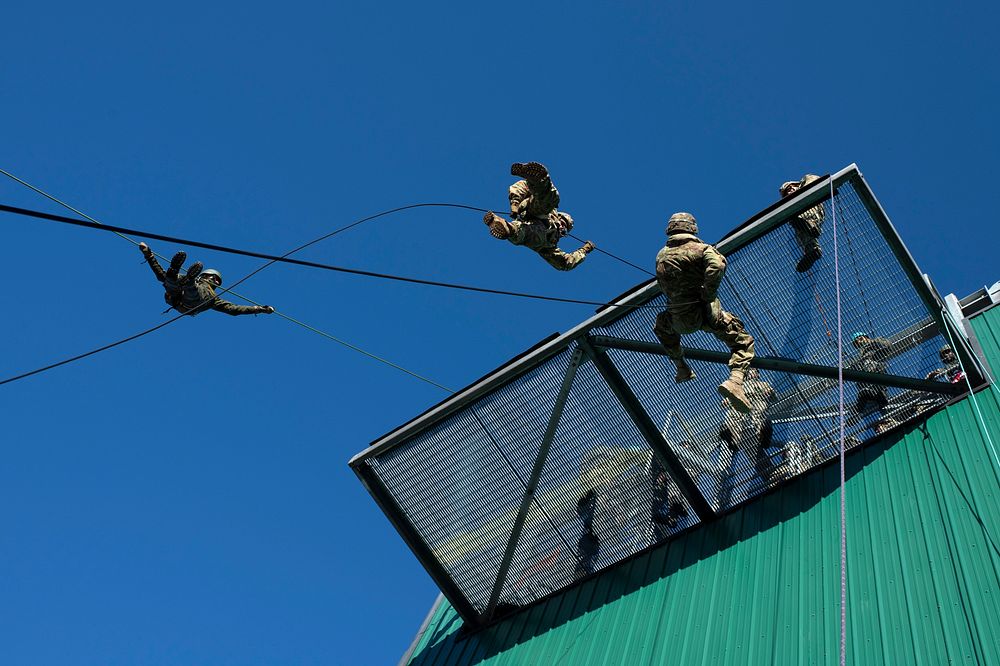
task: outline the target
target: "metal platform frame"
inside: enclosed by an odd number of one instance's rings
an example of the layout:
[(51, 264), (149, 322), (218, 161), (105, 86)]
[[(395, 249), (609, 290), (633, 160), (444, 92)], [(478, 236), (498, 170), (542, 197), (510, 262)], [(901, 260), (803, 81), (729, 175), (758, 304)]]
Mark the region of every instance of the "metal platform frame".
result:
[[(663, 466), (703, 523), (715, 519), (717, 515), (605, 350), (618, 349), (665, 356), (665, 349), (655, 343), (591, 334), (592, 330), (609, 324), (661, 295), (654, 279), (641, 284), (566, 333), (556, 336), (455, 394), (418, 417), (384, 435), (350, 460), (350, 466), (458, 613), (472, 626), (488, 622), (495, 613), (542, 470), (578, 367), (591, 361)], [(508, 383), (572, 346), (572, 352), (509, 537), (485, 613), (478, 612), (468, 601), (366, 461), (399, 446), (493, 390)], [(964, 332), (957, 329), (943, 313), (945, 306), (930, 288), (857, 166), (852, 164), (836, 173), (822, 178), (758, 214), (725, 236), (716, 246), (724, 254), (732, 253), (787, 221), (791, 215), (817, 205), (829, 196), (832, 184), (834, 191), (846, 182), (852, 185), (928, 310), (928, 320), (921, 325), (923, 335), (932, 336), (947, 326), (959, 347), (956, 351), (967, 369), (980, 369), (980, 361), (970, 350)], [(843, 368), (844, 380), (954, 396), (965, 394), (964, 386), (946, 383)], [(775, 357), (757, 356), (752, 363), (753, 367), (815, 377), (826, 381), (838, 379), (838, 368)], [(729, 353), (684, 347), (686, 358), (724, 364), (728, 361)]]

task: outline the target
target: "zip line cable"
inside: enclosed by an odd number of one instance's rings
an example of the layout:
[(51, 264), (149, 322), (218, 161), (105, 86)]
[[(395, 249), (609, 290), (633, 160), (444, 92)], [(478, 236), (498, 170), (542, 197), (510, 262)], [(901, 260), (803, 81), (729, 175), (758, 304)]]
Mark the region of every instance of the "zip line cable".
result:
[[(399, 212), (424, 207), (447, 207), (487, 213), (487, 209), (462, 204), (434, 202), (412, 204), (383, 211), (346, 225), (297, 247), (279, 257), (260, 257), (270, 259), (266, 263), (223, 290), (221, 294), (230, 293), (254, 305), (260, 304), (234, 291), (235, 287), (277, 262), (287, 259), (290, 255), (371, 220)], [(0, 173), (20, 184), (84, 218), (92, 224), (88, 225), (78, 220), (5, 206), (0, 209), (14, 213), (107, 230), (137, 246), (138, 242), (126, 235), (127, 230), (106, 225), (89, 215), (30, 183), (1, 168)], [(413, 372), (399, 365), (279, 311), (274, 311), (277, 315), (290, 322), (333, 341), (449, 393), (453, 391), (435, 381)], [(47, 366), (0, 381), (0, 385), (20, 380), (88, 357), (145, 336), (178, 320), (185, 315), (179, 315), (159, 325), (115, 342)], [(647, 274), (653, 274), (626, 260), (600, 248), (595, 248), (600, 252)], [(198, 242), (186, 242), (190, 245), (201, 246)], [(588, 305), (605, 305), (597, 302), (589, 302)], [(163, 236), (162, 240), (174, 240)]]
[[(604, 307), (624, 307), (634, 309), (663, 309), (657, 306), (621, 304), (610, 304), (606, 302), (550, 296), (437, 281), (357, 269), (275, 255), (236, 248), (118, 226), (109, 225), (0, 204), (0, 211), (9, 213), (97, 230), (111, 232), (121, 236), (128, 234), (141, 237), (232, 254), (268, 260), (272, 263), (280, 262), (331, 271), (376, 278), (437, 287), (546, 301)], [(257, 270), (263, 270), (268, 264)], [(319, 240), (310, 242), (307, 246)]]

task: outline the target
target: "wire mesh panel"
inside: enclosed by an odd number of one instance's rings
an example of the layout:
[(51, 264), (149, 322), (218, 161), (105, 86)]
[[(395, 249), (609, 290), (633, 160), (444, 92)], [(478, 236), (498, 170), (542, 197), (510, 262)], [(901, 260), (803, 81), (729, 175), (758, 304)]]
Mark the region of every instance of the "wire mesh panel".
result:
[[(744, 385), (753, 407), (749, 414), (741, 414), (725, 405), (714, 387), (728, 376), (728, 367), (714, 363), (692, 362), (698, 379), (680, 384), (673, 383), (673, 364), (664, 356), (612, 349), (607, 352), (636, 394), (645, 410), (661, 429), (661, 433), (710, 504), (721, 512), (834, 456), (839, 452), (838, 381), (752, 368)], [(918, 391), (879, 387), (871, 389), (884, 392), (885, 404), (873, 405), (850, 398), (865, 393), (856, 383), (845, 383), (846, 442), (848, 449), (943, 402), (942, 395)]]
[(427, 547), (474, 608), (485, 611), (499, 567), (553, 403), (567, 365), (568, 352), (563, 352), (526, 374), (487, 395), (399, 447), (368, 461)]
[(578, 370), (532, 500), (525, 529), (517, 543), (511, 570), (502, 590), (501, 602), (521, 606), (641, 551), (699, 520), (690, 505), (666, 474), (655, 455), (593, 365), (587, 361)]
[[(742, 415), (723, 402), (715, 387), (728, 377), (726, 346), (703, 330), (682, 337), (697, 379), (675, 385), (673, 366), (652, 331), (655, 315), (667, 302), (652, 285), (642, 286), (588, 321), (517, 360), (376, 443), (351, 463), (464, 619), (479, 623), (498, 612), (525, 606), (759, 494), (839, 454), (838, 341), (836, 337), (837, 283), (834, 276), (833, 225), (838, 236), (845, 381), (846, 448), (851, 448), (941, 405), (957, 392), (928, 379), (954, 383), (961, 379), (957, 364), (938, 355), (945, 342), (933, 299), (856, 169), (851, 166), (832, 179), (838, 189), (832, 201), (827, 190), (806, 189), (719, 243), (729, 263), (719, 294), (723, 308), (737, 315), (754, 337), (757, 357), (743, 384), (752, 408)], [(815, 243), (822, 254), (806, 271), (801, 258)], [(802, 215), (817, 223), (803, 236)]]
[(854, 334), (861, 333), (872, 339), (884, 338), (893, 344), (883, 355), (888, 374), (918, 378), (937, 367), (939, 348), (945, 343), (923, 299), (911, 283), (876, 220), (860, 198), (855, 185), (849, 181), (838, 186), (834, 199), (821, 201), (813, 210), (822, 210), (821, 232), (817, 239), (823, 255), (807, 272), (796, 272), (796, 264), (803, 254), (794, 222), (802, 213), (793, 213), (765, 235), (727, 255), (728, 267), (719, 295), (725, 309), (738, 315), (756, 339), (757, 353), (837, 367), (836, 312), (837, 305), (832, 226), (836, 220), (838, 234), (842, 328), (844, 332), (845, 358), (850, 365), (859, 351), (851, 347)]

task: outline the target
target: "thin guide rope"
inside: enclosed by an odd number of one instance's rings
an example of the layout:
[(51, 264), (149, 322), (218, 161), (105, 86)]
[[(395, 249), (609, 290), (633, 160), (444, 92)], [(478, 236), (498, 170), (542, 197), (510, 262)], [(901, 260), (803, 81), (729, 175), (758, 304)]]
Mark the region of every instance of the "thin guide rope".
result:
[[(991, 436), (987, 427), (981, 411), (967, 371), (961, 359), (961, 355), (955, 352), (955, 355), (958, 360), (961, 369), (973, 404), (986, 441), (988, 444), (998, 468), (1000, 471), (1000, 459)], [(949, 327), (946, 322), (944, 327), (953, 351), (957, 349)], [(947, 318), (947, 313), (942, 309), (942, 316)]]

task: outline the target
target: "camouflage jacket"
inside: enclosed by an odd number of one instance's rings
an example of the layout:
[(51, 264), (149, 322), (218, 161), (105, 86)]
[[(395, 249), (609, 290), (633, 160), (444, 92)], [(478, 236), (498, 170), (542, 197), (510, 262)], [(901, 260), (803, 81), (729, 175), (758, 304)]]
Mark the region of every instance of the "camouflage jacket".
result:
[(258, 313), (262, 311), (256, 306), (240, 306), (220, 298), (215, 292), (213, 287), (204, 280), (196, 279), (194, 283), (181, 285), (168, 280), (165, 272), (154, 255), (150, 252), (145, 258), (158, 281), (164, 284), (165, 292), (164, 297), (167, 303), (179, 312), (193, 316), (210, 309), (234, 316)]
[(196, 315), (209, 309), (235, 316), (261, 313), (261, 309), (256, 306), (244, 306), (235, 304), (219, 297), (212, 286), (206, 280), (196, 279), (194, 283), (182, 287), (179, 293), (180, 298), (175, 298), (172, 304), (175, 309), (185, 314)]
[(509, 186), (509, 194), (510, 208), (512, 217), (522, 220), (527, 220), (532, 218), (547, 219), (550, 212), (556, 210), (560, 202), (559, 192), (549, 180), (536, 184), (534, 188), (525, 180), (520, 180)]
[(867, 342), (863, 343), (859, 351), (859, 355), (853, 366), (854, 369), (872, 373), (886, 373), (888, 360), (892, 344), (886, 338), (880, 337), (875, 338), (869, 338)]
[(693, 234), (674, 234), (668, 238), (666, 246), (659, 251), (656, 260), (656, 273), (657, 283), (669, 302), (668, 309), (673, 314), (681, 315), (692, 312), (700, 311), (705, 305), (714, 302), (726, 268), (726, 258), (711, 245), (704, 243)]

